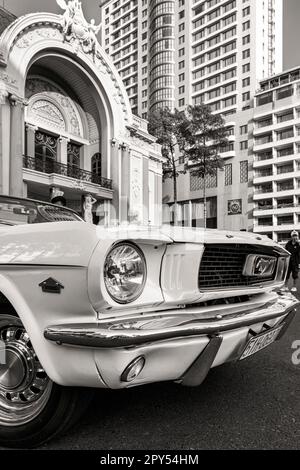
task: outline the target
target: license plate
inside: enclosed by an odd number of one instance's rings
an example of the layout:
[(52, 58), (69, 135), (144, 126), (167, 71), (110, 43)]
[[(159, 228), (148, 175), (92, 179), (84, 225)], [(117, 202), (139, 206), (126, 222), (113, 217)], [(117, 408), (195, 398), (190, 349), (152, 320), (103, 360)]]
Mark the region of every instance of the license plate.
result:
[(284, 325), (281, 325), (268, 331), (262, 333), (250, 339), (245, 348), (240, 358), (242, 360), (256, 353), (272, 344), (275, 341)]

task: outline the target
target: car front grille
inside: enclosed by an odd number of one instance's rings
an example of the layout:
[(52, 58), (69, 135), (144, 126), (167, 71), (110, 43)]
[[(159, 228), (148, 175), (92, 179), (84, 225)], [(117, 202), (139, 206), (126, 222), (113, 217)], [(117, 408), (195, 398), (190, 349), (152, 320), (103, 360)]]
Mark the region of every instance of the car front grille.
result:
[(251, 254), (266, 255), (278, 257), (278, 254), (271, 248), (263, 246), (235, 244), (230, 245), (226, 244), (219, 245), (213, 244), (211, 245), (206, 245), (200, 265), (198, 282), (200, 290), (207, 290), (216, 288), (231, 287), (245, 287), (263, 283), (273, 281), (275, 277), (275, 273), (271, 276), (267, 278), (244, 276), (243, 271), (247, 256)]

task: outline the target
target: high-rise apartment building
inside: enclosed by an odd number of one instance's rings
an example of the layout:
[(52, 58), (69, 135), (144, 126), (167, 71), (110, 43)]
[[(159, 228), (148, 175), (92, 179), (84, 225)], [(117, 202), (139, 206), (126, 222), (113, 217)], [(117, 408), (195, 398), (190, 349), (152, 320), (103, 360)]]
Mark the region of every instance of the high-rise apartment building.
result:
[[(159, 106), (175, 107), (182, 110), (189, 104), (199, 104), (203, 102), (210, 105), (213, 112), (223, 114), (230, 133), (229, 143), (222, 155), (225, 161), (225, 169), (216, 176), (207, 178), (206, 185), (209, 200), (208, 211), (208, 226), (222, 228), (253, 229), (253, 220), (248, 209), (252, 193), (252, 124), (254, 99), (260, 80), (281, 72), (283, 59), (283, 0), (107, 0), (101, 2), (102, 20), (102, 45), (111, 56), (124, 81), (134, 112), (147, 119), (147, 112)], [(178, 195), (182, 213), (182, 224), (203, 226), (203, 181), (189, 174), (178, 176)], [(173, 198), (172, 181), (166, 180), (164, 187), (164, 201), (171, 207)]]
[(260, 80), (282, 70), (282, 60), (283, 0), (101, 0), (102, 32), (102, 45), (112, 58), (123, 79), (130, 96), (133, 111), (145, 117), (148, 109), (165, 104), (172, 107), (182, 108), (188, 104), (204, 102), (210, 104), (213, 110), (226, 116), (248, 107)]
[(286, 242), (290, 237), (291, 231), (295, 229), (300, 230), (300, 67), (279, 74), (261, 82), (260, 88), (255, 97), (253, 137), (254, 141), (253, 151), (254, 157), (254, 182), (254, 232), (267, 234), (277, 242)]
[(151, 111), (161, 107), (165, 108), (174, 109), (175, 105), (175, 23), (175, 10), (176, 0), (159, 1), (155, 0), (149, 0), (148, 10), (149, 12), (149, 42), (150, 46), (149, 53), (149, 69), (148, 108)]
[(149, 49), (148, 20), (148, 0), (102, 0), (100, 4), (102, 26), (100, 42), (105, 50), (111, 57), (119, 73), (122, 78), (129, 97), (133, 113), (147, 118), (148, 108), (148, 53)]

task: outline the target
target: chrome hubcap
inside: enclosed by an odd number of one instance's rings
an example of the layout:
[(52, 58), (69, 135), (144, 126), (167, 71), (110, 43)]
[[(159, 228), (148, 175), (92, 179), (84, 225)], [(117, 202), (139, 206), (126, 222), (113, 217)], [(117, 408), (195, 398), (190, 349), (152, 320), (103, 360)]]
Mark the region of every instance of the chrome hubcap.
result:
[(50, 395), (52, 384), (37, 358), (29, 337), (19, 319), (8, 315), (4, 316), (0, 315), (0, 425), (13, 426), (24, 424), (34, 419), (43, 409)]
[(23, 380), (25, 374), (25, 370), (23, 362), (21, 358), (16, 351), (6, 351), (6, 363), (4, 366), (0, 366), (0, 387), (7, 390), (12, 390), (18, 388), (21, 384)]

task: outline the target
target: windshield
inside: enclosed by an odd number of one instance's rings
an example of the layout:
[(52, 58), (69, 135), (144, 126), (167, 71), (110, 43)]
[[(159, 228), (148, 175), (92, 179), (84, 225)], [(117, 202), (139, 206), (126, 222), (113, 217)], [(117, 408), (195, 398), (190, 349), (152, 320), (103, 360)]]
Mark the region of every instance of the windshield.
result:
[(54, 205), (34, 200), (0, 196), (0, 224), (5, 225), (19, 225), (51, 222), (66, 221), (82, 221), (82, 219), (73, 211), (64, 207)]

